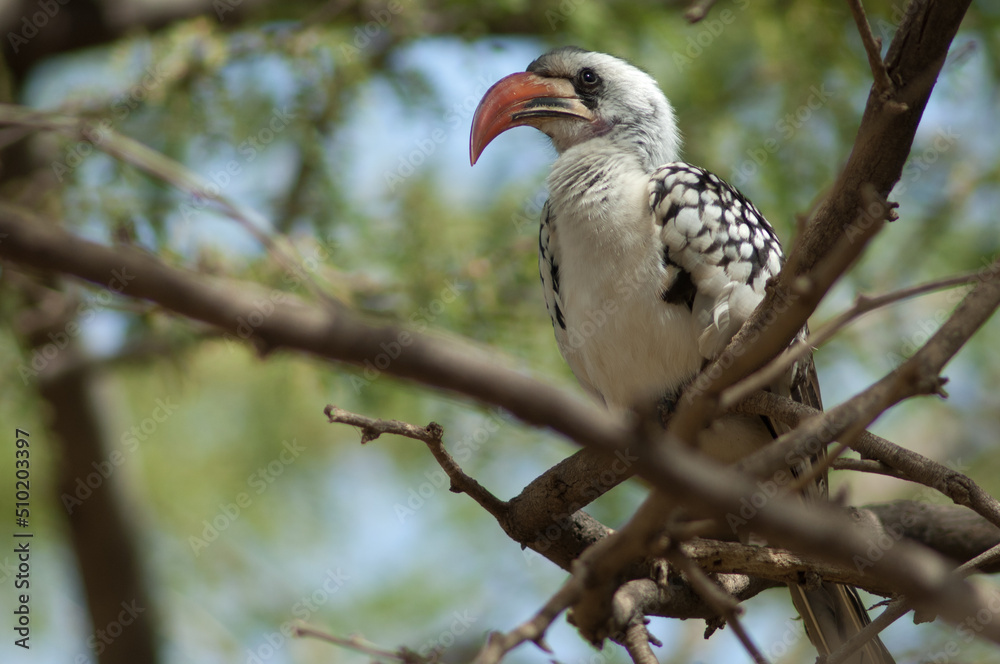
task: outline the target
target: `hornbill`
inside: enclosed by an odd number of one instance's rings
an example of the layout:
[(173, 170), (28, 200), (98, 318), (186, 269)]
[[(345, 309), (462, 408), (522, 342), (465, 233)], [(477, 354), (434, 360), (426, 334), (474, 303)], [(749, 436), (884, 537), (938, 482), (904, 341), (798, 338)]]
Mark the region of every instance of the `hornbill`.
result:
[[(681, 141), (671, 105), (651, 76), (618, 57), (565, 46), (540, 56), (523, 71), (503, 78), (489, 89), (474, 114), (469, 149), (473, 165), (493, 138), (513, 127), (531, 126), (548, 135), (558, 154), (547, 181), (550, 196), (542, 211), (539, 244), (539, 265), (545, 300), (560, 350), (581, 385), (611, 408), (625, 410), (656, 401), (673, 403), (706, 363), (717, 356), (763, 298), (766, 282), (780, 271), (784, 257), (775, 231), (747, 198), (713, 173), (678, 160)], [(855, 588), (826, 582), (817, 588), (789, 585), (794, 605), (802, 617), (807, 634), (820, 653), (829, 654), (870, 621)], [(783, 426), (766, 418), (728, 415), (700, 434), (699, 448), (721, 462), (732, 463), (772, 441)], [(800, 362), (771, 389), (814, 407), (822, 407), (812, 357)], [(877, 637), (853, 655), (852, 664), (874, 664), (894, 661)], [(805, 500), (825, 499), (828, 491), (825, 472), (806, 492)]]

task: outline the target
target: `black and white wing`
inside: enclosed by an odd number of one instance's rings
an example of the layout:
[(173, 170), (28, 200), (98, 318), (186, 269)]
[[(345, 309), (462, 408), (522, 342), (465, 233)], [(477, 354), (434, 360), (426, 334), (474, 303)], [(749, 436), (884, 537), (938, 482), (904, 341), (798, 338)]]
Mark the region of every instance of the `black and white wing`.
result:
[(710, 172), (683, 162), (672, 162), (657, 169), (650, 180), (649, 197), (664, 249), (663, 259), (667, 277), (663, 298), (669, 302), (686, 302), (691, 309), (700, 354), (708, 360), (717, 356), (763, 298), (766, 281), (779, 272), (783, 258), (780, 243), (773, 229), (756, 208), (737, 190)]

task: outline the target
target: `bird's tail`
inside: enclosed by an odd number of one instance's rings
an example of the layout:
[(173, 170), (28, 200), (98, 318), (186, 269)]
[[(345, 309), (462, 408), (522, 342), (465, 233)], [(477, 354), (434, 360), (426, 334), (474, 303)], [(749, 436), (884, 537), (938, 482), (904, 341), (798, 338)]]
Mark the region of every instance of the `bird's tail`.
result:
[[(819, 589), (811, 590), (799, 585), (789, 585), (793, 603), (804, 622), (807, 635), (820, 654), (828, 655), (870, 623), (870, 618), (856, 590), (852, 587), (824, 581)], [(875, 637), (867, 642), (847, 660), (847, 664), (895, 664), (894, 660), (879, 638)]]

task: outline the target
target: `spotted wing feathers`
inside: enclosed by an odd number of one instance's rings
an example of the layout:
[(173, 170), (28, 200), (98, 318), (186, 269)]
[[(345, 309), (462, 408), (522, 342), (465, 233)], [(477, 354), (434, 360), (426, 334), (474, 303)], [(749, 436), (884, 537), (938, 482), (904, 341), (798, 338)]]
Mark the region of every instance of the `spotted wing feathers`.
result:
[(681, 162), (673, 162), (660, 167), (651, 177), (649, 190), (650, 202), (663, 245), (663, 260), (669, 282), (665, 287), (664, 300), (677, 302), (682, 292), (690, 306), (700, 353), (706, 358), (713, 358), (722, 350), (763, 297), (766, 280), (779, 272), (782, 261), (780, 243), (773, 229), (753, 205), (737, 190), (706, 170)]

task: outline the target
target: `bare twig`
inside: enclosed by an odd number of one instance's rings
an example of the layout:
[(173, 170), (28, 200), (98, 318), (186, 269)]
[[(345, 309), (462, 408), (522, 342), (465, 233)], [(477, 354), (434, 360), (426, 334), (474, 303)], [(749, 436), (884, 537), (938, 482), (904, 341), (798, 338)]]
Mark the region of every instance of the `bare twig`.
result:
[[(720, 407), (719, 397), (722, 391), (761, 367), (784, 350), (804, 326), (821, 299), (833, 284), (860, 255), (863, 249), (881, 228), (893, 207), (877, 193), (870, 183), (863, 187), (862, 206), (854, 212), (854, 223), (839, 237), (826, 255), (815, 263), (807, 274), (797, 275), (796, 262), (803, 259), (801, 251), (793, 251), (769, 293), (719, 357), (709, 364), (685, 391), (671, 424), (670, 431), (692, 445), (698, 433), (723, 411)], [(759, 315), (766, 303), (773, 307), (780, 296), (782, 315), (765, 322)]]
[[(866, 643), (874, 638), (882, 631), (908, 612), (913, 609), (912, 603), (904, 596), (900, 596), (890, 602), (880, 615), (864, 628), (827, 657), (825, 664), (840, 664), (846, 660)], [(964, 578), (976, 572), (981, 568), (1000, 559), (1000, 544), (957, 567), (954, 575)]]
[[(787, 303), (802, 295), (815, 296), (811, 285), (816, 265), (830, 255), (835, 244), (847, 234), (865, 243), (864, 231), (872, 225), (857, 217), (857, 210), (864, 206), (862, 192), (865, 185), (872, 185), (879, 196), (886, 197), (900, 177), (924, 109), (953, 38), (971, 1), (937, 2), (930, 0), (915, 0), (908, 5), (906, 14), (887, 52), (885, 66), (891, 80), (898, 82), (903, 95), (898, 101), (905, 102), (905, 110), (897, 113), (888, 110), (879, 90), (872, 88), (852, 152), (829, 194), (817, 208), (809, 225), (797, 240), (777, 281), (717, 361), (710, 364), (695, 381), (706, 394), (694, 408), (684, 408), (684, 399), (675, 422), (675, 429), (682, 439), (690, 442), (715, 411), (713, 396), (758, 368), (785, 349), (805, 322), (800, 310), (810, 311), (815, 307), (801, 306), (791, 314)], [(768, 318), (779, 305), (787, 310), (773, 325)], [(799, 278), (805, 275), (811, 275), (803, 288)]]
[[(814, 556), (804, 556), (788, 550), (772, 547), (753, 546), (740, 543), (714, 540), (699, 539), (678, 544), (679, 552), (692, 563), (707, 572), (715, 574), (738, 572), (780, 583), (800, 583), (804, 574), (812, 574), (829, 581), (857, 586), (876, 594), (886, 595), (892, 592), (891, 587), (879, 579), (858, 570), (856, 565), (850, 566), (832, 564)], [(722, 616), (727, 615), (719, 606), (713, 605)], [(681, 566), (678, 561), (670, 560)]]
[(868, 624), (826, 657), (823, 664), (842, 664), (853, 654), (874, 638), (882, 631), (911, 609), (904, 597), (901, 596), (891, 601), (883, 611)]
[(430, 422), (426, 428), (397, 420), (376, 419), (350, 412), (329, 404), (324, 411), (331, 423), (343, 423), (362, 428), (362, 444), (376, 439), (384, 433), (394, 434), (425, 442), (436, 460), (448, 476), (451, 482), (450, 491), (457, 493), (466, 493), (489, 513), (498, 519), (505, 518), (508, 504), (491, 493), (476, 480), (465, 473), (451, 455), (445, 450), (442, 439), (443, 435), (443, 428), (435, 422)]
[(394, 651), (384, 649), (367, 642), (358, 636), (339, 637), (313, 626), (305, 624), (296, 624), (293, 633), (297, 637), (309, 637), (321, 640), (379, 659), (386, 659), (401, 662), (405, 664), (424, 664), (434, 660), (431, 658), (423, 657), (412, 651), (404, 648)]
[(234, 202), (220, 193), (218, 187), (183, 165), (131, 138), (97, 122), (10, 104), (0, 104), (0, 123), (35, 130), (55, 131), (77, 136), (114, 157), (195, 197), (211, 201), (225, 214), (234, 220), (267, 250), (283, 268), (302, 277), (312, 293), (329, 306), (336, 308), (340, 306), (316, 281), (313, 274), (295, 268), (296, 263), (267, 231), (271, 224), (257, 211)]
[(727, 411), (753, 392), (771, 385), (789, 370), (791, 366), (828, 341), (837, 333), (856, 319), (876, 309), (910, 298), (928, 293), (972, 283), (979, 278), (978, 273), (969, 273), (964, 275), (949, 277), (905, 288), (878, 296), (858, 295), (853, 306), (826, 323), (818, 330), (810, 334), (805, 341), (797, 341), (768, 364), (722, 392), (720, 396), (720, 408)]
[(372, 441), (387, 433), (406, 437), (422, 441), (429, 444), (442, 441), (443, 427), (434, 422), (429, 423), (427, 427), (419, 427), (412, 424), (397, 420), (375, 419), (347, 411), (331, 404), (323, 410), (330, 423), (342, 423), (361, 428), (362, 433), (361, 444)]
[(579, 579), (573, 574), (563, 585), (533, 617), (507, 633), (493, 632), (489, 634), (487, 641), (474, 660), (474, 664), (496, 664), (509, 652), (518, 646), (528, 641), (533, 642), (545, 652), (552, 652), (544, 641), (545, 633), (555, 619), (572, 604), (581, 592)]
[(676, 506), (672, 499), (657, 491), (652, 491), (624, 526), (589, 548), (574, 566), (574, 576), (579, 577), (582, 589), (573, 606), (573, 621), (583, 637), (596, 646), (613, 634), (622, 632), (638, 615), (614, 615), (612, 600), (620, 585), (620, 578), (624, 571), (638, 562), (662, 551), (661, 536), (666, 526), (666, 520)]
[(834, 470), (846, 470), (876, 474), (892, 477), (905, 480), (910, 480), (905, 474), (898, 470), (890, 467), (879, 461), (867, 459), (847, 458), (842, 457), (833, 460), (830, 467)]
[(768, 661), (753, 642), (739, 617), (742, 610), (731, 595), (727, 593), (711, 579), (705, 571), (686, 556), (679, 547), (670, 547), (667, 552), (668, 559), (676, 565), (685, 575), (694, 589), (712, 605), (731, 627), (740, 642), (756, 664), (768, 664)]
[[(860, 0), (848, 0), (848, 4), (857, 25), (860, 36), (865, 49), (872, 72), (874, 81), (874, 90), (883, 100), (888, 101), (894, 90), (893, 84), (881, 55), (881, 39), (874, 37), (864, 9)], [(907, 110), (904, 105), (899, 111)]]
[(965, 577), (986, 567), (990, 564), (1000, 560), (1000, 543), (989, 550), (962, 564), (956, 571), (963, 577)]

